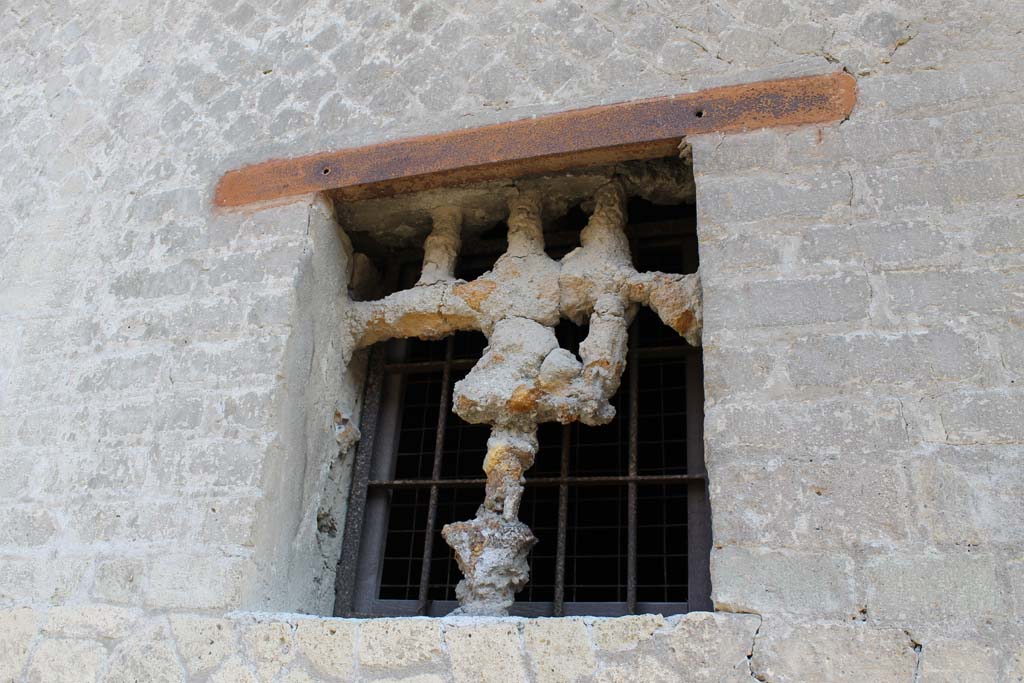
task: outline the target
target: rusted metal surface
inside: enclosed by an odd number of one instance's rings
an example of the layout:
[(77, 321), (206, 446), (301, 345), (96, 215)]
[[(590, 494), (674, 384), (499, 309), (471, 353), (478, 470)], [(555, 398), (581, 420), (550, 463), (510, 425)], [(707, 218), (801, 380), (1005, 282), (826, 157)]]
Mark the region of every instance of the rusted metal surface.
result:
[(529, 119), (282, 160), (272, 160), (225, 173), (217, 186), (214, 201), (217, 206), (232, 207), (329, 190), (342, 200), (357, 200), (474, 182), (565, 170), (569, 168), (672, 155), (683, 137), (718, 132), (733, 132), (769, 127), (827, 123), (848, 117), (856, 100), (855, 81), (849, 74), (839, 73), (776, 80), (704, 90), (695, 93), (600, 106)]
[(630, 480), (627, 486), (627, 578), (626, 593), (627, 613), (632, 614), (636, 612), (637, 598), (637, 573), (638, 493), (635, 479), (638, 475), (639, 430), (638, 422), (639, 402), (639, 360), (637, 352), (639, 345), (639, 324), (632, 324), (629, 330), (628, 381), (629, 411), (628, 416), (628, 473)]
[(343, 537), (343, 551), (339, 560), (335, 580), (336, 598), (334, 616), (348, 616), (353, 612), (356, 571), (359, 557), (371, 462), (380, 410), (380, 400), (384, 362), (384, 348), (374, 348), (368, 362), (368, 376), (365, 384), (361, 423), (360, 427), (362, 436), (358, 446), (353, 471)]
[[(682, 484), (691, 481), (704, 481), (705, 474), (664, 474), (662, 475), (609, 475), (593, 476), (533, 477), (525, 480), (524, 485), (530, 487), (550, 487), (566, 485), (579, 486), (605, 486), (617, 484)], [(485, 478), (454, 478), (433, 480), (423, 479), (374, 480), (366, 482), (368, 488), (398, 489), (422, 489), (436, 486), (451, 488), (483, 487), (486, 483)]]
[[(435, 434), (434, 454), (431, 480), (436, 481), (441, 479), (444, 440), (449, 409), (449, 397), (451, 393), (451, 374), (455, 337), (447, 338), (445, 364), (442, 374), (438, 415)], [(433, 484), (430, 489), (421, 568), (417, 598), (417, 615), (427, 614), (430, 572), (432, 565), (434, 536), (436, 524), (439, 494), (439, 485)]]
[[(553, 616), (559, 617), (564, 616), (565, 573), (568, 518), (568, 484), (564, 482), (559, 484), (557, 536), (556, 541), (556, 558), (553, 601)], [(571, 427), (563, 424), (560, 454), (560, 479), (567, 480), (569, 476), (571, 447)]]

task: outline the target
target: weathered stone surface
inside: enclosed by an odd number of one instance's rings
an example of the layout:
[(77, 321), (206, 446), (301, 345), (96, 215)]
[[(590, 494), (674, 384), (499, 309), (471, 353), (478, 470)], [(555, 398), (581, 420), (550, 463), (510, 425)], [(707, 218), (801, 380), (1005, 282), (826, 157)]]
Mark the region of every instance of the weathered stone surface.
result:
[(921, 651), (920, 680), (924, 683), (983, 683), (1000, 680), (1001, 668), (999, 654), (988, 647), (975, 642), (943, 639), (928, 642), (927, 648)]
[(756, 615), (693, 612), (676, 619), (671, 631), (658, 637), (666, 642), (664, 646), (671, 652), (675, 671), (685, 671), (687, 676), (695, 683), (718, 681), (737, 681), (746, 680), (750, 674), (748, 658), (752, 653), (756, 634), (763, 620)]
[(667, 625), (665, 619), (659, 615), (644, 615), (642, 616), (630, 616), (612, 620), (601, 620), (593, 624), (591, 628), (591, 635), (595, 645), (598, 649), (611, 652), (635, 648), (642, 641), (652, 637), (656, 631)]
[(742, 547), (726, 547), (712, 551), (712, 573), (715, 578), (712, 596), (717, 609), (740, 612), (752, 612), (764, 615), (780, 612), (793, 615), (826, 617), (843, 619), (853, 616), (858, 608), (853, 586), (852, 563), (841, 555), (790, 551), (781, 551)]
[(734, 286), (725, 284), (709, 289), (705, 294), (705, 315), (709, 321), (714, 320), (714, 328), (722, 328), (732, 331), (753, 327), (801, 326), (862, 320), (867, 317), (871, 291), (867, 279), (860, 273), (845, 273), (831, 277), (795, 280), (778, 280), (756, 281)]
[(581, 619), (563, 618), (565, 619), (535, 619), (526, 623), (523, 630), (524, 646), (533, 678), (539, 683), (572, 683), (591, 675), (596, 667), (596, 659), (588, 634), (586, 623)]
[(355, 641), (358, 628), (356, 624), (350, 621), (336, 620), (327, 621), (312, 619), (304, 619), (297, 622), (295, 638), (302, 655), (309, 661), (316, 672), (344, 679), (351, 674), (355, 660)]
[(179, 653), (187, 668), (189, 675), (196, 676), (203, 674), (215, 668), (228, 659), (240, 647), (233, 623), (227, 619), (186, 615), (171, 615), (170, 620), (171, 628)]
[(167, 638), (166, 627), (161, 623), (148, 625), (120, 643), (110, 657), (106, 665), (104, 674), (100, 679), (101, 683), (135, 683), (142, 681), (157, 683), (180, 683), (187, 680), (187, 674), (177, 655), (172, 642)]
[(0, 681), (6, 683), (16, 680), (29, 657), (29, 648), (36, 634), (39, 617), (31, 608), (4, 610), (0, 613)]
[[(793, 453), (786, 457), (764, 455), (755, 462), (738, 459), (714, 468), (711, 490), (712, 499), (718, 502), (713, 520), (716, 544), (725, 545), (764, 545), (774, 548), (814, 547), (836, 551), (893, 545), (909, 542), (921, 511), (916, 508), (900, 467), (875, 464), (872, 457), (820, 458), (813, 454)], [(873, 471), (869, 479), (863, 475), (868, 467)], [(786, 510), (784, 517), (775, 513)]]
[(209, 677), (210, 683), (260, 683), (253, 665), (240, 656), (234, 656), (226, 662)]
[(467, 620), (446, 625), (444, 629), (444, 641), (448, 651), (453, 679), (457, 683), (495, 683), (511, 681), (525, 683), (529, 680), (522, 654), (519, 631), (516, 623), (496, 621), (476, 622)]
[(359, 664), (364, 669), (399, 669), (410, 666), (432, 663), (440, 664), (442, 656), (441, 643), (441, 626), (435, 619), (386, 619), (368, 621), (360, 630)]
[(100, 642), (88, 640), (75, 640), (55, 638), (44, 640), (34, 649), (27, 670), (25, 678), (29, 683), (77, 683), (96, 680), (107, 657), (107, 650)]
[(92, 592), (93, 597), (98, 600), (123, 604), (134, 604), (140, 600), (140, 591), (144, 568), (143, 560), (137, 558), (123, 557), (105, 559), (99, 562), (96, 568)]
[(266, 621), (258, 618), (252, 622), (240, 624), (241, 638), (244, 648), (248, 650), (255, 665), (258, 678), (269, 682), (283, 672), (298, 654), (295, 638), (296, 629), (291, 623), (282, 621)]
[(875, 618), (888, 624), (917, 624), (948, 619), (971, 620), (1006, 614), (1007, 610), (996, 568), (998, 560), (990, 554), (965, 548), (942, 552), (924, 552), (898, 551), (872, 558), (867, 562), (866, 575), (867, 598), (869, 613)]
[(877, 629), (858, 624), (848, 625), (816, 624), (792, 627), (777, 625), (766, 619), (756, 640), (750, 665), (755, 678), (774, 683), (802, 683), (806, 681), (857, 682), (868, 680), (889, 683), (911, 681), (917, 664), (917, 655), (914, 642), (900, 629)]

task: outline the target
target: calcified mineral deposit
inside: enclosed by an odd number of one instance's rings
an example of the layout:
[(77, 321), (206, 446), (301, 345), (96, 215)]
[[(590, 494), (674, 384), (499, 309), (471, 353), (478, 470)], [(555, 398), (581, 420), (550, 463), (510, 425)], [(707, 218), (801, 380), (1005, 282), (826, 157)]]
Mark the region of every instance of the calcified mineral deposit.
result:
[[(626, 188), (615, 178), (596, 190), (592, 215), (580, 235), (581, 245), (558, 262), (545, 255), (541, 198), (537, 192), (522, 191), (510, 201), (508, 211), (508, 248), (488, 272), (468, 283), (453, 276), (460, 247), (461, 210), (453, 207), (433, 211), (433, 228), (425, 242), (422, 274), (415, 286), (375, 301), (357, 303), (354, 309), (356, 345), (360, 347), (387, 339), (409, 337), (436, 339), (465, 329), (484, 332), (489, 344), (480, 360), (454, 390), (454, 411), (467, 422), (489, 424), (492, 431), (482, 465), (487, 478), (485, 499), (473, 520), (446, 525), (442, 535), (454, 550), (464, 578), (457, 587), (461, 615), (504, 615), (528, 579), (527, 555), (537, 539), (517, 517), (525, 473), (532, 465), (537, 451), (537, 424), (550, 421), (599, 425), (612, 420), (615, 411), (608, 401), (618, 388), (627, 353), (627, 330), (640, 306), (648, 306), (691, 344), (699, 345), (702, 315), (699, 276), (638, 272), (632, 265), (626, 229)], [(577, 355), (559, 346), (554, 329), (562, 317), (590, 327)]]

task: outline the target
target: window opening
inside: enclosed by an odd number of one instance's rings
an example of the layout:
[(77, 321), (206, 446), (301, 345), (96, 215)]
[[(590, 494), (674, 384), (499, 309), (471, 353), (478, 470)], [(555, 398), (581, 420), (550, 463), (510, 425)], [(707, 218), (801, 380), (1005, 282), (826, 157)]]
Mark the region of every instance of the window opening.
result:
[[(700, 348), (690, 346), (647, 308), (641, 308), (629, 329), (629, 352), (619, 391), (610, 399), (617, 416), (605, 426), (547, 423), (538, 425), (538, 449), (533, 467), (527, 473), (519, 517), (539, 540), (528, 557), (530, 580), (518, 594), (510, 613), (524, 615), (671, 613), (710, 608), (710, 523), (702, 449), (703, 397)], [(452, 388), (479, 360), (487, 340), (478, 332), (459, 332), (440, 341), (393, 340), (374, 349), (368, 393), (383, 391), (373, 448), (361, 449), (355, 469), (353, 498), (365, 495), (365, 527), (357, 531), (362, 549), (357, 561), (342, 559), (338, 581), (352, 584), (347, 601), (339, 591), (339, 615), (447, 614), (456, 607), (455, 585), (462, 578), (452, 552), (440, 534), (445, 524), (472, 518), (485, 496), (481, 457), (486, 450), (490, 426), (465, 422), (451, 410)], [(637, 271), (692, 273), (698, 269), (693, 205), (663, 207), (636, 198), (629, 202), (631, 253)], [(468, 281), (485, 272), (508, 244), (500, 225), (464, 246), (456, 276)], [(556, 260), (579, 244), (579, 229), (589, 216), (576, 205), (545, 228), (545, 249)], [(576, 353), (588, 330), (564, 319), (555, 329), (561, 347)], [(406, 269), (405, 284), (415, 282), (416, 268)]]

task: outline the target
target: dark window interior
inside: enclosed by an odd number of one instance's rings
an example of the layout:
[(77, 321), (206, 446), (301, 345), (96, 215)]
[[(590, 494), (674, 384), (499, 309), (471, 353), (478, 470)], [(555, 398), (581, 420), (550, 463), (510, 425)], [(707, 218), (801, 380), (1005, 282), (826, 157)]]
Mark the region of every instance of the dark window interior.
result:
[[(539, 539), (530, 556), (531, 580), (518, 595), (513, 613), (526, 615), (664, 613), (710, 608), (708, 562), (710, 527), (702, 449), (703, 399), (700, 350), (691, 348), (649, 310), (642, 308), (631, 328), (631, 351), (620, 389), (613, 401), (618, 415), (605, 426), (543, 424), (538, 431), (540, 447), (534, 467), (526, 473), (526, 489), (519, 515)], [(347, 600), (340, 589), (338, 614), (357, 616), (445, 614), (456, 607), (454, 588), (461, 577), (452, 553), (439, 533), (446, 523), (471, 518), (484, 498), (482, 464), (489, 427), (465, 423), (450, 410), (451, 386), (468, 372), (487, 342), (481, 333), (461, 333), (442, 341), (394, 340), (376, 352), (380, 401), (371, 429), (377, 434), (372, 449), (359, 448), (366, 479), (360, 483), (360, 462), (356, 464), (352, 505), (364, 523), (357, 529), (348, 519), (345, 551), (351, 555), (354, 534), (359, 556), (339, 564), (339, 588), (348, 585)], [(630, 204), (630, 231), (635, 265), (640, 271), (695, 272), (697, 265), (694, 206), (661, 207), (634, 199)], [(469, 280), (486, 271), (504, 248), (504, 225), (477, 239), (458, 275)], [(549, 254), (556, 259), (578, 244), (578, 234), (588, 216), (578, 208), (545, 229)], [(576, 351), (587, 330), (564, 320), (556, 330), (562, 346)], [(430, 484), (439, 445), (440, 483)], [(406, 278), (415, 278), (419, 263), (411, 263)], [(424, 575), (424, 556), (429, 556), (429, 571)], [(599, 483), (578, 478), (603, 477)]]

